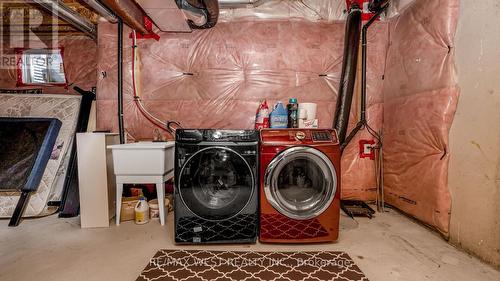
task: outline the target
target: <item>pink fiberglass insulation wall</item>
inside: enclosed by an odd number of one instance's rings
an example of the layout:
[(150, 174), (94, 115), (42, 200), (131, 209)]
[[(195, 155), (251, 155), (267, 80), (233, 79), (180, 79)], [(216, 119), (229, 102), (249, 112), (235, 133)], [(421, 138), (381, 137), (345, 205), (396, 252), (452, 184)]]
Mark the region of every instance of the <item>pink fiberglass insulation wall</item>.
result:
[[(35, 86), (17, 87), (17, 73), (15, 63), (3, 64), (0, 70), (0, 89), (20, 89), (25, 88), (29, 89), (38, 88), (42, 88), (44, 93), (50, 94), (53, 93), (73, 93), (71, 86), (77, 86), (85, 90), (89, 90), (96, 85), (97, 78), (96, 73), (96, 69), (97, 61), (96, 57), (97, 51), (97, 44), (92, 40), (85, 37), (68, 37), (60, 38), (57, 42), (57, 46), (53, 46), (54, 48), (59, 47), (63, 47), (63, 59), (66, 76), (69, 87), (67, 89), (59, 86)], [(1, 53), (3, 58), (10, 58), (13, 60), (15, 56), (15, 50), (12, 46), (17, 46), (17, 44), (3, 40), (1, 47)], [(38, 48), (48, 48), (43, 42), (33, 40), (20, 45), (21, 46), (28, 46), (33, 49)]]
[[(252, 128), (256, 109), (260, 100), (265, 98), (272, 104), (279, 100), (285, 102), (290, 97), (296, 97), (301, 102), (317, 102), (320, 127), (330, 127), (332, 122), (341, 67), (344, 30), (344, 22), (313, 22), (302, 19), (280, 20), (258, 20), (247, 18), (218, 24), (214, 29), (196, 30), (189, 34), (162, 33), (160, 41), (139, 41), (141, 61), (140, 93), (146, 108), (161, 120), (178, 120), (184, 127), (199, 128)], [(455, 81), (453, 40), (458, 14), (458, 0), (418, 0), (388, 22), (378, 22), (369, 30), (368, 77), (368, 117), (370, 125), (377, 130), (383, 126), (384, 139), (385, 193), (387, 202), (447, 234), (451, 204), (447, 181), (449, 152), (448, 145), (448, 133), (453, 119), (459, 92)], [(116, 98), (116, 28), (109, 24), (99, 24), (98, 83), (98, 128), (117, 131)], [(358, 157), (358, 139), (372, 139), (366, 131), (362, 131), (345, 150), (342, 161), (342, 197), (373, 200), (375, 196), (374, 162)], [(131, 72), (131, 43), (126, 29), (124, 55), (125, 126), (128, 136), (137, 139), (152, 138), (153, 127), (140, 113), (133, 100)], [(358, 103), (354, 102), (350, 122), (351, 129), (356, 122)]]
[[(319, 127), (332, 127), (343, 53), (344, 22), (326, 23), (295, 19), (291, 20), (266, 20), (244, 19), (236, 21), (218, 23), (214, 28), (206, 30), (195, 30), (191, 33), (162, 33), (160, 41), (148, 40), (138, 40), (141, 72), (137, 76), (140, 83), (140, 94), (146, 108), (155, 116), (162, 120), (177, 120), (186, 128), (253, 128), (256, 109), (263, 98), (272, 105), (279, 100), (285, 102), (291, 97), (296, 97), (301, 102), (314, 102), (318, 104)], [(117, 93), (116, 44), (117, 39), (116, 26), (107, 23), (99, 25), (98, 44), (98, 109), (97, 128), (117, 131), (116, 97)], [(382, 86), (388, 35), (387, 23), (376, 23), (369, 38), (368, 107), (370, 123), (374, 128), (382, 128)], [(364, 131), (346, 150), (342, 163), (342, 193), (344, 198), (359, 198), (372, 201), (375, 197), (374, 161), (358, 158), (358, 138), (369, 138)], [(126, 28), (124, 54), (124, 111), (126, 133), (134, 139), (152, 138), (154, 127), (141, 115), (134, 102), (131, 74), (132, 43), (128, 36), (130, 30)], [(354, 104), (351, 119), (351, 128), (356, 123), (357, 115)]]
[(384, 88), (384, 178), (385, 194), (387, 202), (430, 225), (434, 226), (446, 236), (448, 232), (451, 204), (451, 200), (447, 182), (448, 174), (448, 163), (450, 155), (448, 135), (456, 108), (459, 92), (456, 82), (454, 63), (454, 40), (459, 8), (458, 0), (418, 0), (390, 22), (390, 41), (386, 66)]

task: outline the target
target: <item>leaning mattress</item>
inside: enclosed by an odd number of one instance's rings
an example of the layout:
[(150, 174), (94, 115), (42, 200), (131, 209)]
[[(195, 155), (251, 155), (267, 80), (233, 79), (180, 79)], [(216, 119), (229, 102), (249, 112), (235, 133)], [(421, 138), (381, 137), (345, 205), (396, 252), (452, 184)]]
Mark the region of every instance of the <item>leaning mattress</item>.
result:
[[(0, 117), (35, 117), (56, 118), (63, 122), (51, 156), (48, 162), (37, 191), (32, 193), (27, 207), (24, 213), (24, 217), (44, 216), (54, 213), (58, 207), (48, 206), (48, 201), (61, 201), (65, 175), (69, 161), (70, 151), (74, 138), (81, 102), (81, 96), (75, 95), (11, 94), (0, 94)], [(11, 217), (19, 198), (19, 192), (0, 192), (0, 217)]]

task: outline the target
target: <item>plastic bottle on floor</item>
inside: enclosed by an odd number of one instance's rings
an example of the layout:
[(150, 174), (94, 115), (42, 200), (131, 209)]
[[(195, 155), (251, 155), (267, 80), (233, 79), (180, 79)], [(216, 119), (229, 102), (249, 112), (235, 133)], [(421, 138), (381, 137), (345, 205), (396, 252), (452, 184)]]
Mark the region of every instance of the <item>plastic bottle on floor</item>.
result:
[(146, 197), (141, 196), (138, 202), (135, 207), (135, 223), (138, 224), (144, 224), (149, 222), (149, 208), (148, 203), (145, 198)]

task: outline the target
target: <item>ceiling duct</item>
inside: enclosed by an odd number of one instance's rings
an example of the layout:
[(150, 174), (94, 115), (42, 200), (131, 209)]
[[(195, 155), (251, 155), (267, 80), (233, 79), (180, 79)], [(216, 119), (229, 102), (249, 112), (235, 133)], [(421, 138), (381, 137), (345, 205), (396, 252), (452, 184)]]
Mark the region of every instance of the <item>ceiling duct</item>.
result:
[(84, 2), (91, 8), (101, 16), (111, 23), (115, 23), (117, 22), (117, 18), (112, 11), (111, 11), (101, 3), (97, 0), (81, 0)]
[(164, 32), (190, 32), (192, 31), (188, 24), (184, 15), (177, 5), (175, 0), (136, 0), (137, 4), (142, 8), (160, 30)]
[(264, 0), (218, 0), (220, 8), (241, 8), (256, 7), (264, 3), (266, 1)]
[(83, 32), (95, 40), (97, 37), (96, 26), (92, 23), (83, 17), (78, 13), (74, 11), (65, 5), (61, 2), (56, 0), (32, 0), (47, 10), (52, 14), (60, 18), (73, 26), (77, 29)]
[(216, 0), (176, 0), (178, 6), (183, 12), (187, 19), (187, 21), (190, 27), (196, 29), (203, 29), (210, 28), (216, 25), (219, 15), (219, 2)]

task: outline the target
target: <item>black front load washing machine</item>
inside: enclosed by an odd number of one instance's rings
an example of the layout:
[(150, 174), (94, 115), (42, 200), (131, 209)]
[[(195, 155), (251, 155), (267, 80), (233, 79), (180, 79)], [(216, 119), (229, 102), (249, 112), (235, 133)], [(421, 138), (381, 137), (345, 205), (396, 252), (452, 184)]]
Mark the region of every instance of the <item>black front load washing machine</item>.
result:
[(174, 210), (175, 222), (175, 243), (252, 243), (256, 241), (258, 234), (258, 158), (259, 132), (254, 130), (225, 130), (203, 129), (177, 129), (176, 133)]

